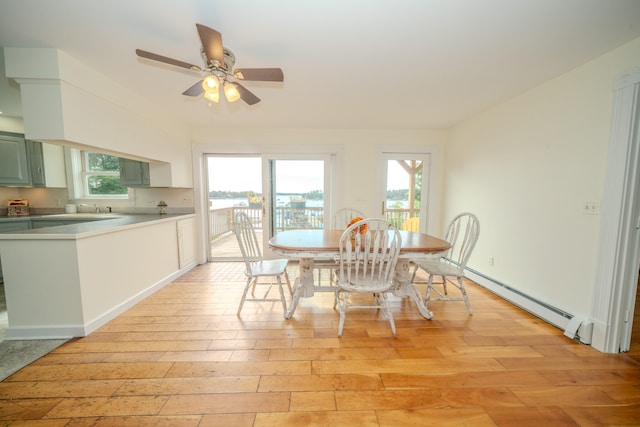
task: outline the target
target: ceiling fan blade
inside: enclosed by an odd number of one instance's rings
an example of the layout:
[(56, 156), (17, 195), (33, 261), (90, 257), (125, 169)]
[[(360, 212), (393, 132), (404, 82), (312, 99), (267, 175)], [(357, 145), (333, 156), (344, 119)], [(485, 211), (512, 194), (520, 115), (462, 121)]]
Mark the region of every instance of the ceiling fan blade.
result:
[(172, 65), (180, 67), (197, 71), (202, 71), (202, 69), (195, 65), (178, 60), (146, 51), (140, 49), (136, 49), (136, 54), (140, 57)]
[(236, 86), (240, 94), (242, 100), (246, 102), (249, 105), (253, 105), (261, 101), (260, 100), (256, 95), (255, 95), (239, 83), (235, 82), (233, 83)]
[(221, 33), (204, 25), (195, 23), (196, 25), (206, 57), (208, 62), (207, 66), (213, 65), (213, 61), (217, 61), (220, 66), (224, 66), (224, 54)]
[(188, 96), (197, 96), (203, 93), (204, 91), (203, 87), (202, 86), (202, 81), (204, 80), (201, 80), (183, 92), (182, 94)]
[(264, 81), (283, 82), (284, 78), (282, 69), (278, 68), (240, 68), (234, 70), (234, 76), (239, 79), (249, 81)]

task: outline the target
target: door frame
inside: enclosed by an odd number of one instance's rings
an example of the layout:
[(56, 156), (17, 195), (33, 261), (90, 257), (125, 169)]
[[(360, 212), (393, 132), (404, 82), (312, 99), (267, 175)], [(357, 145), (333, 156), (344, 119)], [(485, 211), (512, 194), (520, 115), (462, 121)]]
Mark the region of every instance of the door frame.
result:
[[(334, 203), (340, 189), (335, 183), (343, 179), (341, 166), (344, 156), (342, 146), (333, 144), (321, 145), (281, 144), (269, 144), (245, 143), (236, 141), (232, 144), (226, 143), (192, 144), (193, 192), (196, 223), (197, 263), (202, 264), (208, 262), (210, 248), (208, 236), (209, 225), (208, 210), (208, 204), (206, 164), (206, 155), (268, 156), (273, 155), (332, 155), (334, 169), (331, 174), (330, 181), (332, 192), (330, 203)], [(270, 251), (264, 251), (265, 256), (269, 256)]]
[(263, 229), (263, 235), (264, 239), (263, 246), (266, 254), (271, 252), (268, 248), (267, 242), (274, 234), (273, 208), (274, 194), (272, 171), (271, 165), (273, 161), (286, 160), (319, 160), (324, 161), (324, 196), (323, 213), (325, 220), (325, 228), (327, 223), (326, 219), (330, 218), (330, 213), (335, 203), (335, 198), (333, 195), (332, 171), (336, 169), (335, 164), (335, 154), (302, 153), (294, 154), (281, 154), (265, 154), (262, 158), (263, 188), (263, 193), (265, 196), (265, 210), (266, 214), (263, 215), (268, 224), (268, 229)]
[(611, 132), (602, 206), (603, 205), (598, 250), (598, 264), (591, 318), (594, 322), (591, 346), (603, 352), (616, 353), (628, 349), (630, 338), (638, 276), (638, 267), (640, 248), (640, 201), (638, 197), (640, 186), (639, 166), (640, 162), (640, 68), (636, 68), (616, 78)]
[(423, 196), (426, 191), (427, 198), (421, 202), (427, 205), (427, 209), (421, 208), (421, 220), (420, 231), (434, 235), (441, 235), (443, 228), (441, 220), (442, 216), (442, 209), (438, 209), (437, 206), (442, 206), (442, 178), (440, 168), (440, 150), (438, 146), (434, 145), (426, 145), (422, 146), (410, 145), (383, 145), (378, 148), (378, 157), (380, 166), (380, 170), (384, 172), (379, 174), (379, 180), (377, 184), (378, 191), (377, 210), (376, 212), (380, 212), (381, 206), (385, 199), (386, 179), (386, 156), (391, 155), (400, 157), (413, 155), (418, 156), (427, 156), (428, 162), (423, 167)]

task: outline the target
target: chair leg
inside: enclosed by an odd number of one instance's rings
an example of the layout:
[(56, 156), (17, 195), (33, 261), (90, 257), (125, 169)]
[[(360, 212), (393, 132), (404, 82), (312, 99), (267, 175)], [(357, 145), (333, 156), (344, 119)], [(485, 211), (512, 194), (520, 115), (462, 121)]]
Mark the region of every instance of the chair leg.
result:
[(467, 310), (470, 315), (472, 315), (473, 314), (465, 287), (464, 286), (461, 277), (458, 277), (457, 280), (458, 280), (459, 288), (462, 294), (463, 299), (466, 305)]
[(447, 288), (447, 281), (445, 276), (441, 276), (442, 278), (443, 289), (444, 295), (448, 295)]
[(415, 280), (416, 274), (420, 267), (416, 264), (415, 264), (414, 268), (410, 282), (411, 283), (413, 283)]
[(393, 336), (397, 337), (396, 329), (394, 320), (388, 301), (387, 292), (380, 294), (376, 294), (376, 299), (378, 304), (382, 309), (383, 316), (388, 320), (390, 325)]
[[(339, 312), (340, 316), (338, 332), (338, 337), (342, 336), (343, 329), (346, 316), (346, 312), (348, 305), (349, 292), (341, 292), (337, 291), (336, 294), (336, 300), (339, 307)], [(342, 301), (340, 301), (340, 293), (344, 294), (342, 295)]]
[(285, 279), (289, 292), (290, 292), (290, 296), (293, 296), (293, 292), (288, 274), (288, 273), (285, 269), (284, 274)]
[(286, 313), (287, 309), (286, 301), (283, 288), (283, 284), (280, 276), (277, 276), (278, 288), (280, 294), (280, 298), (282, 303), (283, 309), (283, 313), (287, 314)]
[[(246, 296), (251, 285), (256, 279), (249, 277), (245, 286), (238, 309), (237, 314), (238, 315), (240, 315), (244, 303), (246, 298)], [(255, 289), (255, 284), (254, 287)]]
[(257, 283), (258, 281), (256, 277), (253, 282), (253, 286), (251, 288), (251, 297), (255, 299), (256, 298), (255, 294), (256, 286), (257, 288)]
[(424, 300), (425, 308), (429, 307), (428, 306), (429, 301), (433, 286), (433, 274), (430, 274), (428, 280), (427, 287)]

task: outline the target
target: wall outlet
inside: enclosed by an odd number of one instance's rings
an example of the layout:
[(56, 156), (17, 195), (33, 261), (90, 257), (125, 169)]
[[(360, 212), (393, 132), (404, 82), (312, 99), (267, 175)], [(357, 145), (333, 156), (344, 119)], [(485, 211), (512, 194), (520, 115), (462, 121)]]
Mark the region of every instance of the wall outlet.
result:
[(594, 201), (585, 201), (583, 204), (583, 214), (592, 215), (599, 215), (600, 211), (599, 203)]

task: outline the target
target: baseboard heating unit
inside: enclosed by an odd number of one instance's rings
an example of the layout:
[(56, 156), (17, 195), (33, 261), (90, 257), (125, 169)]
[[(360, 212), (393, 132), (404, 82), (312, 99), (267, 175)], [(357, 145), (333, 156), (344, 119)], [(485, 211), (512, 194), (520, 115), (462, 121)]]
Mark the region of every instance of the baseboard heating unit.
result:
[(465, 277), (482, 287), (530, 313), (563, 330), (566, 336), (572, 339), (578, 339), (585, 344), (590, 344), (593, 327), (593, 322), (586, 319), (575, 316), (549, 304), (534, 298), (503, 283), (489, 277), (479, 272), (467, 267)]

